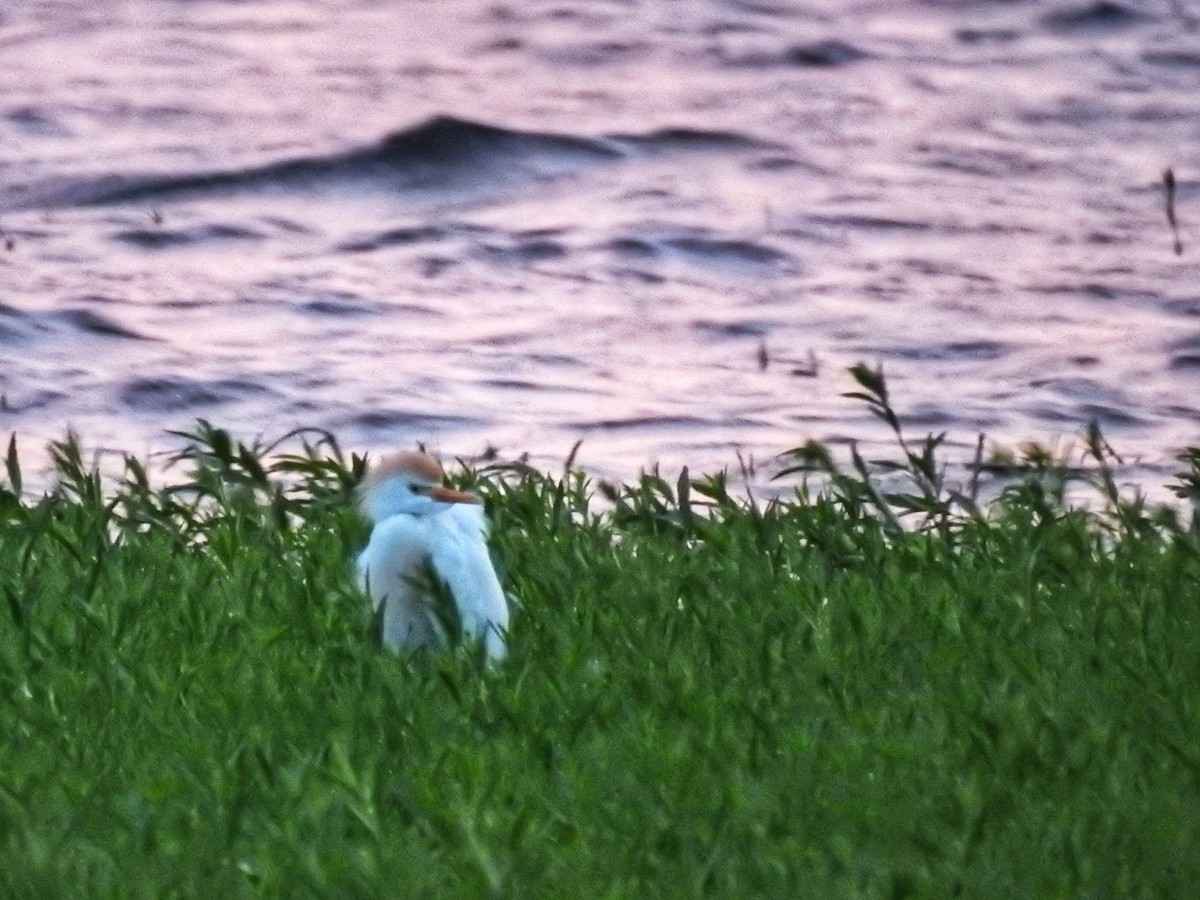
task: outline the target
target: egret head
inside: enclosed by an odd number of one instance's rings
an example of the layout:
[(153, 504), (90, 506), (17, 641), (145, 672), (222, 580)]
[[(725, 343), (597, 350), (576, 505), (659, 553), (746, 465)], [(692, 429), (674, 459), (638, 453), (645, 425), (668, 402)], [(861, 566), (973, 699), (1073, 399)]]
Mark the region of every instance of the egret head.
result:
[(384, 456), (372, 466), (359, 488), (361, 508), (373, 522), (377, 523), (396, 515), (427, 516), (439, 513), (454, 503), (482, 503), (481, 499), (475, 495), (443, 487), (444, 474), (440, 462), (425, 453), (413, 452), (402, 452)]

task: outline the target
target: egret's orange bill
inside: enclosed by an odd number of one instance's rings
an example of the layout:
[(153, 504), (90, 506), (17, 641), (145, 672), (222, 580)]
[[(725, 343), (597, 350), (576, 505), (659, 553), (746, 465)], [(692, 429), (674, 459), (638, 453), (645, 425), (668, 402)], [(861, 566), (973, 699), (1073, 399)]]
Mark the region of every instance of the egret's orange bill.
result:
[(475, 495), (461, 491), (443, 487), (432, 487), (428, 489), (428, 495), (433, 499), (440, 502), (449, 503), (461, 503), (480, 504), (483, 502), (481, 498)]

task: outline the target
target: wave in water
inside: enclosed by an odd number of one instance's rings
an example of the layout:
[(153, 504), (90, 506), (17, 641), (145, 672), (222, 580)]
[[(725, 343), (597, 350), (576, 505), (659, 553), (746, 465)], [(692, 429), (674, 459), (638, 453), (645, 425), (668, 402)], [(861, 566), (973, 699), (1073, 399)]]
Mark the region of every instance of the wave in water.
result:
[(737, 133), (680, 128), (663, 129), (646, 134), (585, 137), (511, 129), (440, 115), (367, 146), (334, 154), (290, 159), (249, 168), (171, 175), (110, 175), (84, 181), (30, 187), (12, 203), (12, 208), (49, 208), (161, 202), (192, 197), (285, 190), (300, 193), (365, 183), (400, 194), (427, 189), (450, 191), (465, 185), (557, 176), (591, 165), (614, 161), (636, 154), (697, 149), (751, 148), (763, 144)]

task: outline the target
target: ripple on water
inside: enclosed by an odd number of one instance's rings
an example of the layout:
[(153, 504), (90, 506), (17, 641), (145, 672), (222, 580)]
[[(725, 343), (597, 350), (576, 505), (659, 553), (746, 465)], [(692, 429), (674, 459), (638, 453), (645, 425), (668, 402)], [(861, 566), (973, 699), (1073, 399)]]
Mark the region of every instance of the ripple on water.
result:
[(444, 229), (431, 226), (407, 226), (395, 228), (389, 228), (376, 233), (358, 236), (337, 246), (339, 252), (355, 253), (364, 253), (392, 247), (409, 246), (437, 241), (445, 237), (446, 233)]
[(816, 42), (792, 46), (782, 54), (782, 62), (796, 66), (825, 68), (843, 66), (851, 63), (870, 58), (871, 54), (850, 43), (835, 39), (829, 39)]
[(965, 44), (1000, 44), (1012, 42), (1018, 38), (1021, 33), (1015, 29), (995, 27), (987, 28), (972, 28), (968, 27), (955, 30), (955, 38)]
[(1172, 356), (1168, 367), (1173, 371), (1183, 371), (1200, 373), (1200, 353), (1183, 353)]
[(535, 237), (526, 239), (518, 239), (506, 245), (487, 243), (482, 245), (482, 255), (490, 261), (518, 265), (557, 259), (565, 257), (568, 251), (563, 243), (544, 237)]
[(44, 111), (34, 106), (23, 106), (9, 111), (2, 116), (5, 121), (18, 127), (27, 133), (45, 136), (50, 135), (66, 136), (70, 131), (48, 111)]
[(1192, 352), (1193, 353), (1200, 353), (1200, 332), (1176, 341), (1171, 346), (1172, 350)]
[(339, 424), (353, 426), (371, 431), (404, 431), (416, 434), (448, 428), (480, 426), (483, 422), (473, 417), (457, 415), (436, 415), (400, 409), (384, 409), (352, 414), (341, 418)]
[(1059, 377), (1029, 381), (1029, 386), (1047, 397), (1034, 403), (1033, 408), (1036, 414), (1049, 420), (1079, 424), (1095, 418), (1101, 425), (1122, 426), (1135, 426), (1147, 424), (1147, 419), (1130, 411), (1136, 408), (1122, 392), (1091, 378), (1081, 377)]
[(27, 331), (24, 311), (0, 302), (0, 343), (13, 343), (26, 336)]
[(1144, 12), (1110, 0), (1098, 0), (1089, 4), (1053, 11), (1044, 15), (1041, 20), (1044, 25), (1055, 31), (1069, 32), (1124, 28), (1147, 21), (1150, 17)]
[[(154, 203), (200, 195), (213, 197), (254, 192), (289, 190), (305, 195), (321, 187), (372, 184), (393, 193), (432, 186), (444, 190), (453, 183), (493, 183), (523, 176), (537, 178), (577, 169), (588, 163), (620, 159), (622, 151), (605, 139), (516, 130), (447, 116), (438, 116), (386, 136), (382, 141), (337, 153), (281, 160), (260, 166), (162, 176), (105, 175), (99, 178), (34, 187), (16, 202), (21, 207), (91, 206), (133, 202)], [(144, 229), (123, 232), (124, 240), (149, 248), (219, 236)]]
[[(578, 421), (565, 423), (566, 427), (571, 429), (617, 431), (670, 429), (697, 429), (711, 427), (715, 422), (702, 417), (682, 415), (630, 415), (630, 416)], [(740, 416), (721, 419), (720, 424), (731, 427), (748, 426), (756, 424), (752, 419)]]
[(902, 231), (921, 232), (934, 230), (933, 223), (914, 220), (848, 213), (831, 215), (821, 214), (810, 216), (809, 221), (828, 227), (876, 231)]
[(68, 394), (59, 391), (44, 389), (37, 389), (24, 394), (0, 390), (0, 413), (21, 413), (43, 410), (60, 400), (70, 399)]
[(48, 313), (28, 312), (0, 303), (0, 343), (13, 343), (41, 333), (52, 331), (56, 322), (75, 332), (110, 338), (151, 341), (155, 339), (126, 326), (107, 316), (86, 308), (67, 308)]
[(151, 376), (134, 378), (124, 384), (119, 391), (119, 399), (126, 406), (140, 412), (172, 412), (195, 411), (208, 407), (223, 405), (250, 396), (269, 392), (269, 388), (257, 382), (247, 379), (224, 379), (209, 381), (172, 375), (156, 377)]
[(658, 237), (635, 235), (619, 237), (608, 242), (607, 249), (622, 258), (642, 262), (673, 259), (720, 268), (744, 270), (748, 268), (767, 269), (781, 267), (792, 260), (791, 255), (759, 241), (699, 233)]
[(901, 346), (883, 347), (863, 345), (857, 348), (857, 352), (909, 360), (938, 362), (947, 361), (989, 361), (1003, 358), (1013, 351), (1013, 346), (1008, 342), (984, 339), (974, 340), (954, 341), (938, 344), (925, 344), (913, 346)]
[(346, 318), (369, 315), (378, 311), (377, 306), (346, 297), (322, 297), (302, 303), (299, 308), (304, 312), (323, 317)]
[(112, 236), (114, 240), (145, 250), (154, 250), (188, 246), (216, 241), (235, 240), (262, 240), (264, 235), (250, 228), (218, 224), (207, 224), (188, 229), (152, 228), (129, 229), (116, 232)]
[(764, 337), (772, 331), (772, 324), (756, 320), (742, 320), (723, 322), (704, 319), (692, 322), (691, 327), (702, 334), (720, 338)]
[(985, 431), (1002, 426), (1003, 418), (975, 409), (948, 408), (940, 404), (924, 402), (905, 410), (902, 417), (905, 428), (910, 431), (918, 429), (942, 429), (948, 431), (961, 431), (964, 427), (979, 431)]
[(125, 326), (106, 316), (89, 309), (78, 308), (63, 310), (55, 314), (55, 318), (82, 332), (107, 337), (121, 338), (142, 341), (151, 341), (155, 339)]
[(697, 236), (676, 238), (665, 241), (666, 246), (690, 255), (718, 264), (753, 265), (774, 265), (789, 260), (789, 255), (757, 241), (703, 237)]
[(768, 68), (783, 67), (820, 68), (824, 69), (841, 67), (871, 58), (871, 54), (855, 45), (842, 40), (833, 38), (792, 45), (780, 50), (754, 50), (738, 54), (723, 54), (722, 58), (725, 65), (738, 68)]
[(1194, 68), (1200, 68), (1200, 51), (1183, 49), (1157, 49), (1144, 52), (1141, 57), (1146, 62), (1167, 67)]
[(625, 145), (646, 150), (670, 151), (687, 150), (732, 150), (761, 148), (777, 146), (769, 142), (764, 142), (738, 131), (712, 130), (694, 128), (674, 127), (654, 130), (644, 134), (625, 134), (613, 135), (611, 139)]

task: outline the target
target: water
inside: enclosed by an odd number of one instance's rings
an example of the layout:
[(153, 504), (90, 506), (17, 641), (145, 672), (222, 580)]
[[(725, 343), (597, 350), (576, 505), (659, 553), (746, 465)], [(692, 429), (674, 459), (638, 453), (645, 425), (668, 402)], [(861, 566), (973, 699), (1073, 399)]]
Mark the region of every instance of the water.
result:
[[(488, 447), (553, 468), (582, 437), (579, 463), (604, 474), (630, 478), (644, 465), (712, 471), (753, 457), (766, 478), (774, 454), (812, 438), (882, 451), (888, 435), (858, 402), (842, 398), (853, 362), (882, 363), (898, 408), (913, 433), (948, 430), (950, 455), (969, 460), (978, 431), (1003, 444), (1068, 438), (1095, 417), (1131, 463), (1128, 477), (1162, 483), (1176, 449), (1200, 441), (1200, 7), (1186, 2), (950, 2), (729, 0), (573, 2), (45, 0), (0, 9), (0, 229), (0, 424), (31, 448), (74, 427), (89, 446), (145, 453), (173, 445), (164, 432), (204, 417), (247, 436), (309, 425), (331, 429), (354, 450), (427, 444), (446, 454), (477, 455)], [(1176, 170), (1183, 255), (1174, 254), (1161, 181), (1165, 166)]]

